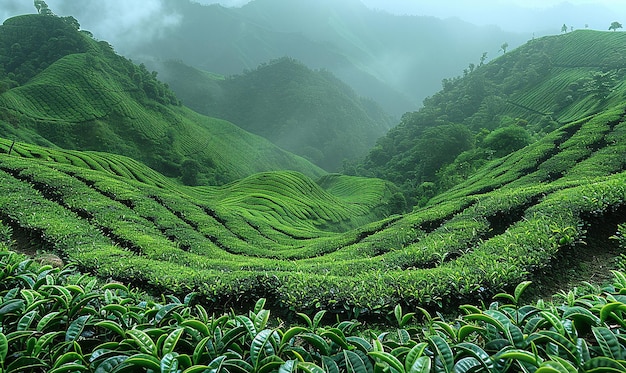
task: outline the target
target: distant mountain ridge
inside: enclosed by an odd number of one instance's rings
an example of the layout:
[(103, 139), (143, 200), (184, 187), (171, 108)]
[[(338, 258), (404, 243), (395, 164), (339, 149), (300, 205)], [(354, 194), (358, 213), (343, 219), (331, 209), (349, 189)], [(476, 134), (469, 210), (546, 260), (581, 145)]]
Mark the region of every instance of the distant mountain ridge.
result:
[(440, 89), (442, 77), (457, 75), (470, 62), (477, 63), (482, 53), (487, 51), (489, 58), (495, 57), (502, 43), (507, 42), (511, 45), (520, 45), (525, 39), (519, 35), (505, 32), (493, 27), (479, 27), (456, 20), (442, 20), (431, 17), (397, 16), (369, 9), (360, 2), (259, 0), (255, 0), (240, 8), (225, 8), (218, 5), (204, 6), (186, 1), (166, 0), (168, 10), (181, 16), (181, 23), (169, 32), (138, 48), (135, 52), (138, 56), (151, 56), (162, 60), (177, 59), (200, 69), (225, 75), (238, 74), (245, 69), (253, 69), (262, 63), (285, 56), (297, 59), (313, 69), (325, 68), (355, 89), (359, 95), (373, 99), (389, 112), (397, 116), (418, 107), (426, 96)]

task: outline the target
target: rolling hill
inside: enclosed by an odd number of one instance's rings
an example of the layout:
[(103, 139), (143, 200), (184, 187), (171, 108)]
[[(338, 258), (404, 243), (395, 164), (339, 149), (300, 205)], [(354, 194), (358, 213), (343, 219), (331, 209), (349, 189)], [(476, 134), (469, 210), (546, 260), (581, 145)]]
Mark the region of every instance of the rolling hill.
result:
[(0, 221), (11, 230), (15, 248), (50, 251), (101, 277), (112, 278), (156, 291), (183, 294), (196, 290), (212, 308), (243, 305), (265, 296), (275, 309), (312, 311), (321, 308), (349, 316), (384, 317), (394, 304), (444, 309), (488, 297), (529, 278), (547, 287), (573, 271), (578, 279), (591, 275), (589, 267), (577, 267), (583, 262), (602, 261), (604, 268), (616, 268), (620, 262), (621, 242), (610, 243), (608, 237), (624, 231), (626, 190), (625, 107), (621, 106), (560, 128), (521, 151), (491, 162), (462, 184), (439, 196), (428, 206), (404, 215), (390, 215), (394, 190), (386, 181), (335, 175), (317, 183), (294, 171), (258, 174), (222, 187), (182, 187), (126, 158), (98, 153), (56, 150), (1, 141), (0, 165), (2, 197), (0, 201)]
[(222, 184), (262, 171), (291, 169), (316, 177), (323, 175), (324, 171), (305, 160), (277, 147), (266, 140), (251, 134), (228, 122), (200, 115), (180, 105), (172, 92), (142, 65), (138, 66), (115, 54), (108, 43), (94, 41), (87, 32), (79, 32), (77, 21), (70, 17), (30, 15), (8, 19), (0, 28), (0, 40), (3, 88), (0, 95), (0, 135), (7, 138), (69, 149), (95, 150), (112, 152), (132, 157), (171, 177), (178, 177), (191, 184)]
[[(402, 215), (404, 196), (387, 180), (332, 174), (315, 179), (301, 172), (283, 170), (254, 173), (220, 186), (185, 186), (145, 166), (138, 160), (115, 154), (48, 147), (4, 138), (0, 141), (0, 230), (12, 249), (51, 252), (99, 277), (127, 282), (158, 294), (165, 292), (181, 298), (194, 291), (202, 304), (215, 311), (252, 305), (260, 298), (267, 298), (267, 306), (288, 318), (298, 311), (327, 310), (340, 318), (385, 319), (397, 306), (447, 312), (462, 304), (485, 302), (499, 292), (513, 290), (519, 282), (532, 279), (535, 293), (558, 291), (563, 281), (603, 281), (610, 269), (624, 268), (626, 219), (626, 107), (623, 101), (621, 52), (623, 34), (583, 31), (534, 41), (451, 82), (421, 111), (405, 115), (403, 123), (378, 145), (405, 136), (397, 145), (413, 147), (421, 141), (416, 132), (428, 134), (434, 145), (447, 144), (448, 137), (462, 131), (459, 142), (471, 148), (482, 131), (482, 153), (458, 181)], [(3, 126), (17, 132), (24, 126), (35, 139), (33, 123), (62, 124), (69, 122), (51, 102), (73, 106), (74, 99), (27, 99), (31, 91), (57, 95), (57, 89), (37, 90), (35, 83), (69, 90), (78, 78), (58, 81), (58, 70), (88, 56), (76, 54), (62, 56), (24, 83), (15, 80), (0, 97), (10, 119)], [(101, 88), (75, 107), (75, 117), (98, 112), (101, 101), (92, 96), (128, 93)], [(184, 113), (215, 122), (174, 104), (160, 104), (144, 90), (131, 92), (152, 105), (154, 112)], [(96, 84), (119, 85), (114, 67), (106, 65), (92, 79)], [(223, 160), (246, 166), (247, 159), (225, 151)], [(531, 137), (509, 140), (519, 126)], [(129, 132), (147, 135), (152, 132), (135, 126)], [(36, 22), (37, 17), (25, 17), (8, 22)], [(502, 103), (490, 118), (489, 103)], [(163, 86), (158, 99), (168, 100)], [(450, 174), (459, 176), (458, 168)]]
[(460, 183), (488, 161), (505, 155), (543, 137), (562, 126), (600, 113), (622, 103), (626, 93), (624, 78), (624, 59), (626, 34), (585, 30), (580, 30), (565, 34), (535, 39), (485, 65), (478, 65), (464, 76), (444, 80), (444, 89), (426, 100), (424, 108), (419, 111), (405, 114), (400, 124), (379, 140), (375, 147), (357, 169), (351, 169), (352, 174), (379, 177), (392, 181), (403, 188), (410, 199), (425, 202), (432, 196)]
[(326, 71), (313, 71), (297, 61), (287, 58), (283, 58), (261, 65), (256, 69), (243, 74), (222, 78), (173, 61), (153, 65), (161, 72), (162, 79), (169, 84), (183, 103), (198, 112), (213, 117), (225, 119), (252, 133), (262, 136), (282, 148), (307, 159), (329, 172), (341, 170), (344, 160), (355, 161), (365, 156), (377, 139), (385, 134), (392, 124), (392, 119), (375, 102), (358, 97), (353, 90)]

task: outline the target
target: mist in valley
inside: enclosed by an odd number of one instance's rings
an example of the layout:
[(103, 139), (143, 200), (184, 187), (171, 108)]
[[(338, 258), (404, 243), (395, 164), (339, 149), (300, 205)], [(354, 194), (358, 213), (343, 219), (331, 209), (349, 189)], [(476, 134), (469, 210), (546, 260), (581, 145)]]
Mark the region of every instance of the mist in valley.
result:
[[(422, 100), (440, 90), (442, 79), (460, 75), (471, 64), (478, 64), (479, 58), (486, 52), (487, 62), (501, 55), (503, 42), (511, 50), (533, 38), (561, 32), (562, 25), (566, 24), (569, 30), (587, 28), (605, 30), (618, 14), (626, 14), (626, 5), (618, 1), (504, 1), (498, 0), (471, 2), (457, 0), (439, 1), (376, 0), (308, 1), (256, 0), (196, 0), (191, 2), (210, 6), (204, 10), (188, 5), (186, 1), (162, 0), (130, 1), (87, 1), (48, 0), (51, 11), (62, 16), (70, 15), (78, 19), (83, 29), (92, 32), (96, 38), (110, 42), (117, 52), (140, 62), (174, 59), (202, 70), (224, 75), (240, 74), (270, 60), (288, 56), (296, 59), (313, 69), (327, 69), (356, 90), (358, 94), (373, 99), (398, 118), (405, 112), (415, 110), (421, 106)], [(0, 19), (36, 11), (30, 0), (3, 0)]]

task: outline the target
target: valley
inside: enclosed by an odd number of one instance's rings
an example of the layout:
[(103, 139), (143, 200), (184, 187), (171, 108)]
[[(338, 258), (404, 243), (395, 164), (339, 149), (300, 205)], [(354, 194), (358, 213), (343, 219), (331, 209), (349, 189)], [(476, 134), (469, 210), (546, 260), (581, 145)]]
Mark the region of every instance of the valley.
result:
[[(624, 59), (626, 33), (580, 30), (536, 39), (444, 81), (442, 90), (425, 100), (422, 109), (405, 113), (395, 127), (379, 105), (364, 99), (330, 73), (313, 69), (290, 57), (272, 61), (242, 75), (226, 77), (171, 62), (172, 73), (191, 73), (186, 89), (194, 82), (214, 101), (197, 100), (197, 112), (187, 107), (157, 73), (116, 53), (109, 43), (96, 40), (73, 19), (42, 12), (42, 2), (36, 2), (40, 13), (9, 18), (0, 29), (0, 371), (69, 371), (268, 372), (323, 372), (538, 371), (621, 371), (624, 367), (626, 213), (626, 94)], [(293, 122), (306, 140), (321, 132), (326, 140), (296, 143), (279, 138)]]

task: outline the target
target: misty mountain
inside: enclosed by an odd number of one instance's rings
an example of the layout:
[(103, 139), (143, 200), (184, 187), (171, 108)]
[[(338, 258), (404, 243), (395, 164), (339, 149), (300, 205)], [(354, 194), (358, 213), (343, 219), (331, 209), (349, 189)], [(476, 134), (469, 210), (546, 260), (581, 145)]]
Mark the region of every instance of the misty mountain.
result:
[(250, 70), (265, 62), (286, 56), (296, 59), (313, 69), (327, 69), (356, 90), (359, 95), (374, 99), (389, 112), (398, 116), (407, 111), (417, 108), (423, 99), (440, 88), (442, 78), (456, 75), (470, 63), (477, 63), (485, 51), (490, 59), (497, 56), (501, 45), (505, 42), (512, 46), (519, 45), (524, 39), (520, 35), (504, 32), (495, 27), (479, 27), (454, 19), (443, 20), (431, 17), (411, 16), (398, 16), (368, 9), (359, 1), (255, 0), (240, 8), (227, 8), (217, 5), (205, 6), (187, 1), (168, 0), (164, 2), (167, 11), (180, 17), (180, 22), (141, 45), (136, 46), (131, 54), (143, 59), (151, 57), (163, 60), (175, 59), (203, 70), (225, 75), (239, 74), (245, 69)]
[[(444, 89), (424, 101), (424, 107), (418, 111), (405, 114), (400, 124), (379, 140), (363, 163), (345, 171), (362, 175), (381, 177), (402, 186), (410, 197), (424, 202), (434, 195), (460, 183), (489, 161), (501, 158), (545, 136), (563, 125), (589, 117), (620, 104), (626, 94), (624, 62), (626, 53), (626, 33), (579, 30), (565, 34), (535, 39), (487, 64), (473, 66), (462, 76), (444, 80)], [(562, 170), (553, 172), (552, 177), (557, 178), (563, 174)], [(558, 169), (570, 167), (565, 164)]]
[(179, 178), (187, 184), (223, 184), (258, 172), (272, 170), (296, 170), (315, 178), (325, 172), (304, 159), (279, 148), (262, 138), (245, 131), (229, 122), (200, 115), (181, 105), (171, 90), (142, 65), (135, 65), (129, 60), (116, 54), (107, 42), (94, 40), (88, 32), (78, 31), (78, 23), (75, 18), (38, 15), (25, 15), (6, 20), (0, 28), (0, 137), (48, 146), (70, 149), (103, 151), (129, 156), (144, 163), (167, 176)]
[(375, 102), (357, 96), (351, 88), (327, 71), (313, 71), (297, 61), (286, 57), (262, 65), (251, 71), (224, 78), (195, 69), (179, 62), (171, 61), (149, 65), (161, 71), (160, 77), (168, 83), (186, 105), (202, 114), (227, 120), (248, 131), (266, 138), (282, 148), (306, 158), (328, 171), (340, 171), (344, 160), (356, 160), (366, 155), (378, 138), (384, 135), (394, 122), (390, 116)]

